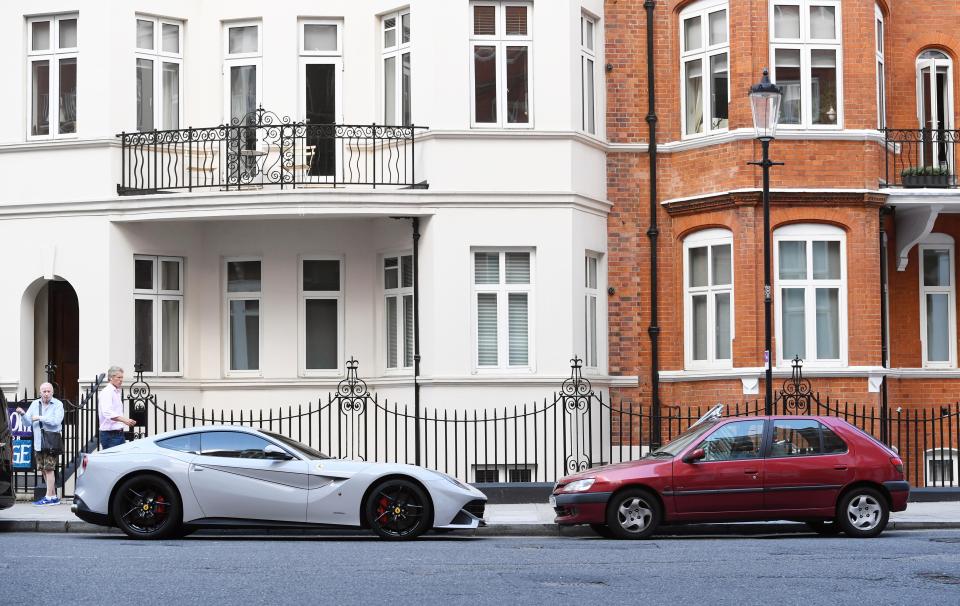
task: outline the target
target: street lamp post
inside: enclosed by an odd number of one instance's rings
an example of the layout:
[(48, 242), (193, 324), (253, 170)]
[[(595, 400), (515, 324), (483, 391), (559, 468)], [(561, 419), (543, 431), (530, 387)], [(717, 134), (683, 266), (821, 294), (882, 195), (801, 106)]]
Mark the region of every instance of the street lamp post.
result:
[(782, 96), (781, 89), (769, 81), (768, 69), (764, 68), (760, 82), (752, 86), (749, 94), (756, 137), (761, 143), (763, 159), (759, 162), (749, 162), (749, 164), (761, 166), (763, 170), (763, 188), (762, 192), (764, 243), (764, 282), (765, 366), (765, 414), (772, 414), (773, 399), (772, 378), (771, 325), (771, 270), (769, 192), (769, 170), (771, 166), (784, 164), (780, 162), (772, 162), (769, 158), (769, 144), (774, 138), (779, 116), (779, 112)]

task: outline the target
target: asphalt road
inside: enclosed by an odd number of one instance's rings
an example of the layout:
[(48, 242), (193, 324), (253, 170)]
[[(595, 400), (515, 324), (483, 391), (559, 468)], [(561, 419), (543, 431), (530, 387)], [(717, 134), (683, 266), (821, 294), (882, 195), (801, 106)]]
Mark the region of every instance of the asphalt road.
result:
[(119, 535), (13, 533), (0, 535), (0, 568), (5, 584), (0, 593), (1, 604), (170, 604), (176, 606), (234, 604), (521, 604), (683, 604), (712, 605), (916, 604), (960, 604), (960, 531), (891, 531), (874, 540), (817, 537), (812, 535), (684, 536), (637, 542), (608, 541), (589, 537), (472, 538), (446, 535), (397, 545), (359, 536), (305, 536), (271, 537), (196, 535), (182, 540), (136, 542)]

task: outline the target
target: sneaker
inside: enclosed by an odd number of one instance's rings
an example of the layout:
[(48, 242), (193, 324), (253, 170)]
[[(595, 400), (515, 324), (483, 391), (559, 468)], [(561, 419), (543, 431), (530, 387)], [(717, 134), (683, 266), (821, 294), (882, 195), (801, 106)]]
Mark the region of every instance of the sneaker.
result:
[(50, 504), (50, 500), (46, 497), (44, 497), (32, 503), (35, 506), (45, 506), (49, 504)]
[(60, 504), (60, 498), (56, 496), (52, 497), (46, 497), (46, 501), (47, 501), (46, 505), (56, 505)]

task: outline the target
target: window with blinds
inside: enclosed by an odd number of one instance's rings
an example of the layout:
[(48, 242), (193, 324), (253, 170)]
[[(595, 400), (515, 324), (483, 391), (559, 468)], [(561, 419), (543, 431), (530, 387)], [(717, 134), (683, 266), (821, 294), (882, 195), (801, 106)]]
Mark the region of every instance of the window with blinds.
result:
[(600, 299), (599, 280), (599, 274), (600, 258), (594, 254), (587, 254), (585, 258), (584, 271), (584, 317), (585, 325), (583, 351), (584, 366), (588, 368), (595, 368), (599, 367), (598, 342), (598, 303)]
[(528, 3), (489, 1), (472, 3), (471, 51), (473, 58), (471, 69), (473, 91), (472, 100), (472, 126), (513, 127), (530, 127), (531, 95), (530, 82), (532, 38), (530, 13), (533, 7)]
[(386, 256), (383, 261), (383, 272), (386, 322), (385, 327), (386, 369), (408, 369), (413, 367), (413, 260), (412, 255)]
[(474, 313), (476, 320), (476, 366), (481, 369), (531, 368), (531, 349), (532, 267), (533, 252), (529, 251), (474, 251), (473, 256)]

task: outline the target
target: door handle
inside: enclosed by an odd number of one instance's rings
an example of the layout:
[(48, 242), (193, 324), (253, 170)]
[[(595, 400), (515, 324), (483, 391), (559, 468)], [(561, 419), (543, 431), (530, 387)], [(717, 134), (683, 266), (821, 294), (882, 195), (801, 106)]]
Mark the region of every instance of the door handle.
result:
[(835, 465), (834, 468), (836, 470), (847, 470), (847, 465), (838, 464), (840, 465)]
[(196, 465), (193, 465), (192, 470), (192, 471), (196, 472), (200, 472), (204, 470), (204, 468), (200, 466)]
[(758, 473), (758, 471), (756, 470), (745, 470), (744, 473), (748, 475), (753, 475)]

